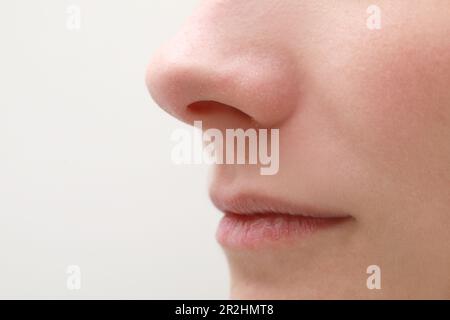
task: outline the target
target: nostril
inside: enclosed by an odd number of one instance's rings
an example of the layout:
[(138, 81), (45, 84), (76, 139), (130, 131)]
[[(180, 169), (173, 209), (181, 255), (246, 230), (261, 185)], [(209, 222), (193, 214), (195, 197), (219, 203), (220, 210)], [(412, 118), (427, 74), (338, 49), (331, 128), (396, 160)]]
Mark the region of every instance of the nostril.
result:
[(188, 106), (188, 110), (190, 110), (194, 116), (204, 116), (208, 114), (212, 114), (221, 115), (224, 113), (230, 113), (237, 117), (241, 117), (250, 121), (251, 117), (247, 114), (240, 110), (232, 106), (227, 105), (219, 102), (213, 101), (200, 101), (192, 103)]
[(215, 128), (219, 129), (232, 128), (255, 128), (260, 126), (251, 116), (237, 108), (232, 106), (215, 101), (199, 101), (188, 105), (187, 111), (191, 122), (199, 120), (203, 122), (203, 128)]

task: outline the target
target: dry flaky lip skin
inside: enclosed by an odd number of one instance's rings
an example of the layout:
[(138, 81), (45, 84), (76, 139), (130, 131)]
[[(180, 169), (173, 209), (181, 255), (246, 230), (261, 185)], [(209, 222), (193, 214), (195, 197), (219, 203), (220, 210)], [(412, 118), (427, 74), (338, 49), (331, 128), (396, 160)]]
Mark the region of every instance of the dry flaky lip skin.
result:
[(237, 193), (232, 195), (225, 195), (225, 193), (213, 192), (210, 195), (215, 206), (225, 214), (219, 225), (216, 235), (218, 241), (222, 246), (230, 248), (258, 248), (270, 244), (282, 242), (300, 240), (306, 236), (320, 229), (326, 228), (348, 220), (352, 218), (349, 214), (330, 212), (306, 206), (296, 205), (292, 203), (271, 198), (267, 196), (252, 194)]
[(303, 237), (307, 236), (320, 229), (331, 226), (349, 219), (348, 217), (338, 218), (323, 218), (307, 217), (299, 215), (272, 213), (244, 214), (226, 213), (219, 225), (216, 236), (219, 243), (223, 246), (233, 248), (257, 248), (262, 246), (280, 241), (291, 240), (299, 240)]

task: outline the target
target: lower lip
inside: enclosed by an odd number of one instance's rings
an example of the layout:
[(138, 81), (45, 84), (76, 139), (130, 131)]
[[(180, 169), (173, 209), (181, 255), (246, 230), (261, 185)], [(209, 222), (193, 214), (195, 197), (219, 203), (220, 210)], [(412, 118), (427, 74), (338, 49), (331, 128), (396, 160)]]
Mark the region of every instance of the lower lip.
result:
[(284, 214), (275, 214), (271, 213), (263, 214), (240, 214), (226, 213), (219, 225), (216, 236), (219, 243), (224, 247), (239, 248), (256, 248), (260, 246), (276, 243), (289, 240), (298, 240), (308, 236), (321, 229), (327, 228), (347, 220), (347, 218), (316, 218)]

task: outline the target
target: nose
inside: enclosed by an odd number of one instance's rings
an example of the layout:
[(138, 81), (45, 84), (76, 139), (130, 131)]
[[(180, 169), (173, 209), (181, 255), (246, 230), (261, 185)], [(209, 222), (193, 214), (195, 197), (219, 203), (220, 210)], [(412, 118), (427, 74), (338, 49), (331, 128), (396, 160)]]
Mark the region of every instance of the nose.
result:
[(275, 127), (287, 119), (298, 105), (300, 88), (298, 67), (294, 56), (276, 33), (272, 34), (264, 27), (266, 19), (254, 19), (250, 25), (248, 18), (244, 20), (232, 15), (231, 7), (235, 2), (229, 1), (227, 5), (205, 5), (196, 12), (178, 34), (158, 51), (151, 60), (147, 71), (146, 82), (150, 93), (158, 105), (172, 115), (189, 124), (201, 119), (205, 127), (223, 128), (250, 127)]

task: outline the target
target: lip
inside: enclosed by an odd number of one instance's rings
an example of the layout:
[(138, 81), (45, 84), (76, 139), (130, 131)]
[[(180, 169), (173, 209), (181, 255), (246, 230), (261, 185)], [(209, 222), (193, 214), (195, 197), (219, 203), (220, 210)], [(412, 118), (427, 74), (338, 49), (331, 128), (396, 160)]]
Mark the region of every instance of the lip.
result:
[(216, 238), (223, 247), (241, 249), (257, 248), (279, 243), (296, 242), (303, 240), (315, 233), (339, 225), (353, 218), (349, 215), (341, 212), (333, 212), (303, 205), (297, 205), (289, 202), (260, 195), (250, 195), (240, 194), (227, 197), (219, 194), (209, 194), (214, 205), (225, 214), (217, 229)]

